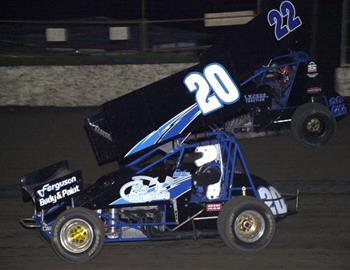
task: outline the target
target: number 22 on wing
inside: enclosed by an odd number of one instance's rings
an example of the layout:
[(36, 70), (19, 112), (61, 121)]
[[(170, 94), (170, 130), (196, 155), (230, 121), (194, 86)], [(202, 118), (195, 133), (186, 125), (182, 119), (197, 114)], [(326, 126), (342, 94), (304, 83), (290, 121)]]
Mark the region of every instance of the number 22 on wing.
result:
[(192, 72), (187, 75), (184, 80), (184, 83), (188, 89), (191, 93), (195, 93), (197, 103), (204, 116), (217, 110), (221, 108), (227, 104), (231, 104), (237, 102), (240, 98), (240, 94), (238, 88), (236, 84), (224, 67), (220, 64), (216, 63), (213, 63), (208, 65), (204, 68), (203, 73), (197, 72)]
[[(280, 5), (280, 10), (273, 9), (268, 12), (267, 19), (270, 26), (275, 26), (274, 30), (275, 32), (275, 36), (277, 40), (280, 40), (296, 29), (303, 24), (299, 16), (296, 16), (296, 11), (294, 5), (289, 1), (283, 1)], [(285, 25), (284, 26), (283, 19), (285, 17), (287, 17), (287, 21)]]

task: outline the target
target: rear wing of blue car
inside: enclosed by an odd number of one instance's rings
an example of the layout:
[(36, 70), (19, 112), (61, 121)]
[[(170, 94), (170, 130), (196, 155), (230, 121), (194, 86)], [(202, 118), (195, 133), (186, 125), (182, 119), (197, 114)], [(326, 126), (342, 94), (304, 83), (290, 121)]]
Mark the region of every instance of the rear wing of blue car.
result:
[(308, 41), (309, 19), (304, 16), (296, 1), (271, 1), (270, 6), (247, 24), (241, 27), (228, 28), (224, 36), (217, 37), (217, 43), (201, 56), (199, 64), (182, 71), (123, 96), (110, 101), (102, 105), (96, 114), (86, 119), (86, 127), (91, 143), (99, 164), (104, 164), (112, 161), (125, 162), (131, 157), (151, 148), (180, 136), (193, 132), (205, 131), (216, 128), (226, 121), (240, 114), (246, 105), (243, 101), (240, 85), (249, 76), (253, 75), (255, 70), (268, 62), (274, 55), (278, 55), (281, 51), (303, 49), (308, 48)]

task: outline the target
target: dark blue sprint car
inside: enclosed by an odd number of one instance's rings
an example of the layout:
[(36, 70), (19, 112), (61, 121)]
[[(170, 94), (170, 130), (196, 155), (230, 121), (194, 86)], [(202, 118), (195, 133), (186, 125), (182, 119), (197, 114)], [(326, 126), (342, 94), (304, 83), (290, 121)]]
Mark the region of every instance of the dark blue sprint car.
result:
[(244, 100), (247, 105), (243, 113), (241, 110), (239, 116), (235, 117), (231, 120), (225, 123), (225, 130), (238, 134), (240, 133), (277, 131), (290, 123), (293, 134), (300, 142), (309, 145), (318, 145), (325, 144), (332, 136), (335, 131), (336, 125), (335, 119), (347, 114), (347, 108), (343, 98), (334, 92), (323, 89), (316, 61), (312, 60), (310, 56), (304, 51), (289, 51), (273, 58), (265, 65), (256, 70), (252, 76), (247, 79), (242, 81), (240, 85), (244, 93)]

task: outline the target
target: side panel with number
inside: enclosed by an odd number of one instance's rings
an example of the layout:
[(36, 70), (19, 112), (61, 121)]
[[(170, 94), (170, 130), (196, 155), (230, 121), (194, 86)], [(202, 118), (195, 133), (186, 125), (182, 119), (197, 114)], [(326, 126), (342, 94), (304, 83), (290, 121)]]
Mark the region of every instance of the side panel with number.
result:
[(288, 210), (285, 201), (281, 195), (275, 188), (271, 186), (267, 187), (261, 185), (258, 189), (258, 193), (260, 197), (260, 199), (264, 200), (266, 205), (270, 208), (274, 216), (275, 215), (283, 215), (287, 214)]

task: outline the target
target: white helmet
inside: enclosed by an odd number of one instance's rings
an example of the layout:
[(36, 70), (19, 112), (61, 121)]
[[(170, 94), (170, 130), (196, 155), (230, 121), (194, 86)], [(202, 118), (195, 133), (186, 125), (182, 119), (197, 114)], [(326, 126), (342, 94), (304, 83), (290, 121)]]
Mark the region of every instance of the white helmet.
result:
[(202, 157), (194, 161), (195, 165), (198, 167), (218, 159), (220, 158), (220, 145), (218, 144), (214, 145), (199, 146), (195, 148), (195, 153), (202, 153)]

